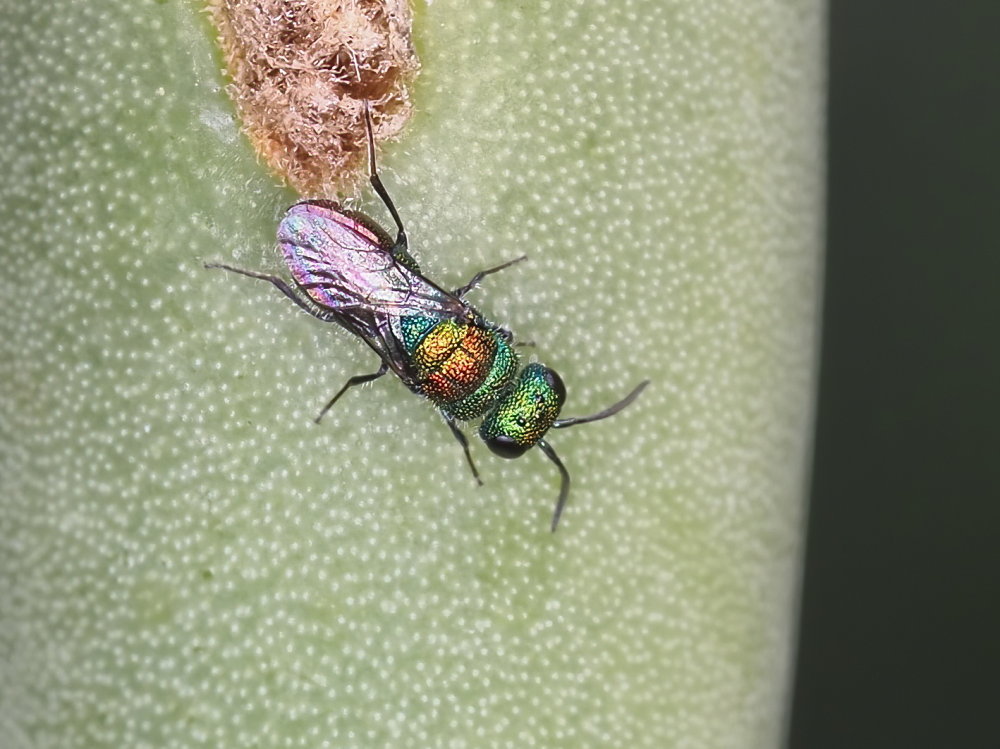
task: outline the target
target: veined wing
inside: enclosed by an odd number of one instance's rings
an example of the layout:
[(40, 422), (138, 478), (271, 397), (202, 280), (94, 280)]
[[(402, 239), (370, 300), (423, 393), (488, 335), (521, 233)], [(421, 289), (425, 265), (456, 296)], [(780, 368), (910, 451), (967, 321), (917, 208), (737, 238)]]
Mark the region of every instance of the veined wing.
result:
[(467, 319), (475, 314), (469, 306), (404, 264), (391, 253), (392, 241), (378, 226), (360, 216), (347, 213), (329, 201), (305, 201), (294, 205), (287, 211), (278, 228), (278, 242), (286, 262), (297, 284), (317, 306), (331, 312), (340, 324), (363, 339), (408, 383), (411, 379), (399, 336), (399, 319), (407, 315)]
[(292, 205), (278, 227), (278, 241), (289, 269), (298, 284), (316, 304), (329, 309), (368, 307), (373, 311), (387, 311), (397, 315), (426, 314), (445, 316), (462, 316), (468, 312), (467, 305), (404, 265), (391, 254), (392, 241), (384, 232), (326, 201), (308, 201)]

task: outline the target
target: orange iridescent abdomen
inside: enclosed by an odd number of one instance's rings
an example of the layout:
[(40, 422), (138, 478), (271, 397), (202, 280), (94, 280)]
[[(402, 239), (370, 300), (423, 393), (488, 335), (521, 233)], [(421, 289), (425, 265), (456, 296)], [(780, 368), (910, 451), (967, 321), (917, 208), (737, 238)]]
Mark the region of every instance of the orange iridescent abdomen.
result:
[(436, 321), (415, 316), (404, 321), (404, 335), (416, 375), (418, 391), (456, 417), (463, 419), (475, 418), (483, 413), (509, 385), (517, 369), (517, 358), (506, 339), (496, 330), (451, 319)]
[(414, 358), (422, 393), (436, 403), (445, 404), (459, 400), (472, 393), (486, 378), (492, 366), (497, 346), (495, 333), (486, 329), (448, 320), (440, 323), (427, 333), (414, 352)]

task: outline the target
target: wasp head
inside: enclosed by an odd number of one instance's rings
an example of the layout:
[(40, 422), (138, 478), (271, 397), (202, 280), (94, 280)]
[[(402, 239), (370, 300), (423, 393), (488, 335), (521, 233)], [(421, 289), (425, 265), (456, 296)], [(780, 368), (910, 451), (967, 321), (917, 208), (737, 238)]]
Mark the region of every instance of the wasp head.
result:
[(496, 405), (484, 420), (480, 428), (480, 436), (493, 453), (503, 458), (517, 458), (541, 439), (557, 418), (566, 396), (565, 386), (557, 373), (549, 368), (537, 363), (531, 363), (523, 370), (514, 386)]

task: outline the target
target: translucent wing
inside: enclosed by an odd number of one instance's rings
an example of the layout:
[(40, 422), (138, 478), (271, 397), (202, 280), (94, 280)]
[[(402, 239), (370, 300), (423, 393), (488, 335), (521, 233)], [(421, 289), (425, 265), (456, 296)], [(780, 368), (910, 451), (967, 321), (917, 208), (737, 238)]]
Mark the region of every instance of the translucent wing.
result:
[(278, 242), (286, 262), (297, 284), (317, 306), (333, 313), (337, 322), (366, 341), (405, 382), (412, 382), (412, 377), (399, 335), (399, 319), (410, 314), (439, 318), (472, 319), (476, 314), (469, 306), (418, 273), (415, 263), (410, 267), (392, 253), (392, 240), (374, 223), (356, 214), (349, 214), (329, 201), (308, 201), (292, 205), (278, 227)]

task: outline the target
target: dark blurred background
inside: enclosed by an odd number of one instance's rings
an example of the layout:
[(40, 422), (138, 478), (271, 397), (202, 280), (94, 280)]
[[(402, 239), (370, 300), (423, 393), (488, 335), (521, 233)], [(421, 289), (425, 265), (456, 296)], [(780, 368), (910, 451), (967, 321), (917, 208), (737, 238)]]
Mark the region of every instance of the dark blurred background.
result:
[(789, 749), (1000, 747), (1000, 300), (1000, 0), (831, 0), (829, 142), (828, 248), (817, 434), (799, 643)]

